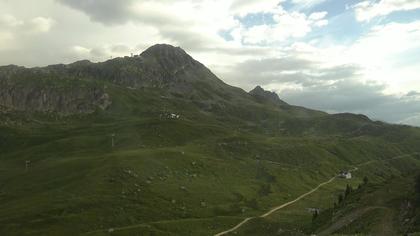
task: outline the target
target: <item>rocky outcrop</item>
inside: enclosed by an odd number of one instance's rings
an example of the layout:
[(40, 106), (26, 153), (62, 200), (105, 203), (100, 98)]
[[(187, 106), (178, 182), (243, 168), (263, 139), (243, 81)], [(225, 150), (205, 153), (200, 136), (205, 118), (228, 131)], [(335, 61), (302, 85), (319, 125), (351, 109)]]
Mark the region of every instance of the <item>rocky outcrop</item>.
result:
[(195, 60), (182, 49), (174, 46), (163, 44), (158, 44), (149, 48), (139, 55), (135, 55), (132, 57), (122, 57), (113, 59), (100, 63), (92, 63), (88, 61), (82, 61), (67, 65), (58, 65), (45, 68), (50, 73), (69, 75), (79, 78), (88, 78), (98, 80), (106, 81), (126, 87), (133, 88), (155, 87), (172, 89), (184, 92), (190, 91), (184, 91), (185, 83), (189, 84), (202, 81), (211, 81), (215, 83), (223, 83), (209, 70), (199, 62)]
[(288, 105), (287, 103), (281, 100), (275, 92), (272, 92), (264, 90), (262, 87), (258, 86), (249, 92), (250, 96), (251, 95), (259, 101), (262, 102), (267, 102), (278, 105)]
[(55, 112), (63, 114), (70, 114), (91, 113), (99, 109), (106, 109), (111, 103), (109, 95), (100, 87), (74, 81), (63, 83), (60, 81), (35, 79), (31, 80), (11, 79), (3, 79), (0, 79), (0, 110), (3, 112), (17, 111), (32, 112)]

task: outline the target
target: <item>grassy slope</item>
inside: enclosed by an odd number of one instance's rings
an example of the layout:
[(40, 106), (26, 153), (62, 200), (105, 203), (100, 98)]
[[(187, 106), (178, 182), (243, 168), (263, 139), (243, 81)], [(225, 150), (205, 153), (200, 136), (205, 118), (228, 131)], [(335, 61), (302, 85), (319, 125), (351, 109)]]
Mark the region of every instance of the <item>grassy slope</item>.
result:
[[(392, 142), (385, 136), (370, 137), (364, 136), (320, 136), (320, 131), (325, 129), (325, 120), (316, 121), (303, 120), (297, 123), (315, 127), (307, 136), (300, 136), (309, 129), (297, 132), (292, 123), (279, 123), (279, 119), (289, 119), (290, 112), (272, 108), (267, 105), (251, 104), (252, 108), (244, 109), (247, 104), (240, 104), (238, 109), (230, 105), (229, 112), (222, 114), (215, 110), (212, 114), (199, 110), (196, 105), (181, 98), (168, 100), (160, 96), (160, 90), (131, 90), (109, 85), (109, 92), (113, 98), (113, 104), (109, 110), (87, 116), (57, 117), (53, 114), (41, 114), (25, 119), (23, 115), (7, 118), (19, 122), (20, 126), (2, 125), (0, 135), (0, 235), (67, 235), (84, 233), (93, 231), (91, 235), (101, 235), (110, 228), (127, 227), (115, 231), (115, 234), (130, 235), (137, 233), (143, 235), (207, 235), (225, 230), (246, 217), (257, 215), (276, 205), (291, 200), (329, 178), (342, 169), (371, 160), (380, 160), (415, 151), (416, 147), (410, 143)], [(345, 184), (336, 181), (327, 190), (278, 214), (269, 219), (272, 224), (285, 228), (285, 232), (309, 230), (310, 216), (302, 210), (307, 206), (330, 204), (334, 194)], [(380, 182), (385, 179), (381, 174), (394, 173), (398, 175), (411, 166), (404, 166), (399, 169), (393, 165), (380, 164), (386, 169), (378, 167), (359, 171), (361, 175), (353, 181), (359, 181), (361, 176), (379, 171), (371, 180)], [(169, 119), (160, 115), (171, 113), (181, 114), (181, 119)], [(259, 232), (264, 235), (265, 230), (251, 225), (250, 232)], [(116, 148), (111, 148), (111, 136), (115, 132)], [(25, 171), (25, 160), (31, 160), (31, 167)], [(326, 195), (332, 198), (328, 201), (318, 201)], [(334, 126), (327, 124), (329, 129), (336, 130)], [(278, 125), (287, 129), (280, 132)]]
[[(376, 182), (370, 183), (350, 194), (344, 203), (334, 210), (334, 215), (331, 217), (331, 209), (325, 212), (323, 217), (316, 221), (317, 225), (325, 224), (318, 228), (319, 235), (328, 235), (333, 233), (342, 234), (353, 234), (362, 233), (374, 235), (401, 235), (418, 231), (419, 227), (418, 216), (418, 209), (415, 209), (414, 192), (414, 180), (413, 173), (419, 169), (418, 159), (416, 160), (411, 159), (410, 167), (404, 166), (405, 171), (398, 176), (394, 173), (390, 174), (384, 182), (380, 183)], [(407, 161), (398, 160), (396, 164), (401, 167), (403, 165), (407, 165)], [(324, 220), (332, 217), (334, 220)], [(413, 171), (406, 171), (411, 169)]]
[[(238, 230), (234, 235), (295, 235), (317, 233), (322, 233), (328, 235), (337, 231), (337, 233), (369, 233), (375, 235), (383, 235), (380, 227), (384, 222), (378, 221), (373, 223), (368, 227), (361, 230), (345, 231), (331, 230), (330, 226), (345, 221), (344, 226), (350, 223), (346, 222), (352, 220), (363, 214), (365, 209), (370, 210), (380, 211), (387, 207), (393, 207), (398, 210), (400, 202), (398, 198), (407, 199), (407, 193), (413, 190), (412, 181), (412, 173), (415, 173), (420, 167), (420, 161), (417, 155), (411, 155), (392, 160), (382, 160), (365, 162), (356, 165), (359, 169), (353, 173), (353, 179), (349, 180), (341, 179), (337, 179), (319, 190), (298, 202), (283, 209), (266, 218), (255, 219), (245, 225)], [(345, 187), (348, 183), (355, 188), (362, 183), (363, 176), (368, 176), (370, 180), (370, 184), (363, 187), (361, 191), (353, 192), (348, 200), (347, 198), (345, 204), (334, 210), (334, 217), (331, 216), (333, 204), (337, 201), (338, 195), (344, 193)], [(307, 208), (319, 208), (322, 213), (315, 222), (312, 222), (312, 213), (308, 212)], [(397, 230), (392, 235), (399, 234), (406, 231)], [(386, 225), (394, 225), (398, 226), (399, 222), (392, 222)], [(365, 196), (364, 192), (373, 192), (375, 193)], [(351, 216), (354, 212), (358, 212), (358, 216)], [(360, 220), (361, 224), (366, 221)], [(374, 229), (369, 231), (370, 227)], [(378, 228), (377, 231), (373, 228)]]

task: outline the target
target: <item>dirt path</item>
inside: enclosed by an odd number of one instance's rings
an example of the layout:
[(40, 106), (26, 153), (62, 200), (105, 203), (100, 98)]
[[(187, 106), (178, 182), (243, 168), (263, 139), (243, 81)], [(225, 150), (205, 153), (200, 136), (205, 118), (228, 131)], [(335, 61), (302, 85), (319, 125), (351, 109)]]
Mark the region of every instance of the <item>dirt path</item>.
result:
[[(205, 220), (211, 220), (215, 218), (213, 217), (210, 217), (206, 218), (188, 218), (184, 219), (168, 220), (155, 221), (142, 223), (131, 225), (119, 227), (111, 227), (108, 229), (101, 229), (85, 232), (80, 235), (89, 235), (97, 233), (102, 233), (107, 232), (110, 230), (113, 232), (123, 231), (126, 230), (139, 228), (143, 227), (148, 228), (152, 228), (154, 224), (165, 223), (187, 222), (199, 222)], [(238, 218), (236, 217), (220, 217), (223, 218)]]
[(406, 154), (402, 155), (387, 159), (377, 160), (373, 160), (356, 165), (359, 166), (363, 166), (368, 165), (375, 162), (391, 161), (393, 160), (400, 159), (415, 155), (415, 154), (419, 154), (416, 152), (411, 154)]
[[(330, 179), (320, 184), (316, 187), (309, 191), (301, 195), (295, 199), (274, 208), (260, 216), (246, 218), (241, 222), (232, 228), (230, 229), (214, 235), (215, 236), (220, 236), (232, 232), (236, 230), (249, 221), (256, 218), (264, 218), (283, 208), (288, 206), (315, 192), (316, 191), (323, 186), (327, 184), (332, 182), (333, 180), (337, 178), (337, 176), (335, 176)], [(147, 222), (142, 224), (140, 224), (123, 227), (114, 228), (113, 231), (115, 231), (131, 229), (144, 226), (148, 226)], [(84, 233), (87, 234), (98, 232), (103, 232), (103, 230), (97, 230), (99, 231), (95, 231)]]
[[(221, 236), (235, 231), (245, 224), (249, 221), (256, 218), (264, 218), (271, 215), (277, 211), (294, 203), (315, 192), (320, 188), (325, 185), (335, 180), (338, 176), (335, 176), (330, 179), (320, 184), (316, 187), (308, 192), (301, 195), (295, 199), (274, 208), (260, 216), (248, 217), (232, 228), (228, 230), (216, 234), (213, 236)], [(143, 227), (150, 227), (150, 224), (155, 223), (159, 223), (179, 221), (180, 220), (169, 220), (165, 221), (161, 221), (145, 223), (138, 224), (122, 227), (116, 227), (111, 230), (118, 231), (136, 228)], [(356, 166), (362, 166), (370, 164), (377, 161), (386, 161), (398, 159), (413, 155), (416, 153), (411, 154), (403, 155), (388, 159), (384, 160), (374, 160), (362, 163)], [(83, 233), (83, 235), (88, 235), (94, 233), (107, 231), (102, 229), (98, 230)], [(358, 167), (355, 167), (349, 171), (354, 172), (358, 170)], [(198, 219), (184, 219), (187, 220), (203, 220), (203, 217)], [(274, 164), (276, 163), (271, 163)]]
[[(256, 218), (264, 218), (283, 208), (292, 204), (313, 193), (323, 186), (333, 181), (338, 177), (336, 175), (329, 180), (318, 185), (318, 186), (306, 193), (293, 200), (274, 208), (261, 216), (249, 217), (245, 219), (238, 224), (232, 228), (222, 232), (216, 234), (213, 236), (221, 236), (235, 231), (245, 224), (249, 221)], [(383, 160), (373, 160), (362, 163), (357, 165), (352, 169), (351, 168), (350, 172), (354, 172), (359, 170), (360, 169), (356, 166), (363, 166), (379, 161), (389, 161), (404, 158), (413, 155), (417, 153), (414, 153), (410, 154), (406, 154)]]
[(320, 184), (316, 187), (308, 192), (301, 195), (297, 198), (272, 209), (264, 214), (260, 216), (254, 217), (250, 217), (245, 219), (241, 222), (232, 228), (214, 235), (215, 236), (221, 236), (227, 234), (236, 230), (249, 221), (256, 218), (264, 218), (283, 208), (288, 206), (313, 193), (323, 186), (331, 182), (338, 177), (335, 176), (333, 177), (327, 181)]

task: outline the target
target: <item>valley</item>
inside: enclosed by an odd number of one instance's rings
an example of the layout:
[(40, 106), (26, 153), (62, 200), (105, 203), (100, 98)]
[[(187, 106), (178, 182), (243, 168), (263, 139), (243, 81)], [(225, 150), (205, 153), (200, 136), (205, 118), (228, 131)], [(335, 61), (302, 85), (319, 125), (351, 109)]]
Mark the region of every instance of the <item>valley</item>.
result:
[[(0, 235), (300, 235), (342, 233), (349, 234), (368, 233), (382, 225), (382, 221), (372, 221), (369, 227), (362, 228), (358, 221), (368, 214), (379, 215), (385, 212), (396, 212), (401, 201), (415, 198), (407, 189), (414, 189), (412, 180), (420, 168), (420, 128), (374, 121), (363, 115), (349, 114), (331, 114), (291, 105), (281, 100), (278, 95), (257, 87), (249, 93), (226, 84), (203, 65), (188, 55), (184, 50), (168, 45), (155, 45), (139, 55), (96, 63), (82, 61), (67, 65), (55, 65), (39, 68), (26, 68), (14, 66), (0, 67)], [(368, 208), (368, 202), (378, 199), (390, 185), (402, 187), (392, 204), (375, 204)], [(419, 232), (416, 210), (411, 208), (406, 227), (389, 229), (398, 234)], [(348, 198), (341, 205), (334, 207), (338, 197), (350, 184), (355, 190), (366, 176), (370, 182)], [(335, 177), (342, 170), (353, 170), (353, 178), (349, 180)], [(398, 214), (390, 213), (388, 221), (395, 225), (400, 225)], [(318, 218), (314, 220), (308, 208), (321, 209)], [(341, 215), (328, 215), (337, 209)], [(349, 218), (354, 224), (343, 224)]]

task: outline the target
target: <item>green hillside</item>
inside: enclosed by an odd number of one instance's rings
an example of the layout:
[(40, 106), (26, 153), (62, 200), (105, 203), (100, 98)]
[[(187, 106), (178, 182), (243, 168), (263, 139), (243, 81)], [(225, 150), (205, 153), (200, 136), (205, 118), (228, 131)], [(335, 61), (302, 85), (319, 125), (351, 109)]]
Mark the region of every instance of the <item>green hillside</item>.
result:
[[(360, 215), (354, 223), (340, 228), (333, 232), (347, 234), (381, 232), (373, 230), (384, 222), (377, 217), (390, 210), (388, 221), (398, 225), (397, 203), (414, 195), (400, 195), (407, 189), (411, 189), (413, 178), (420, 168), (420, 129), (372, 121), (363, 115), (345, 114), (329, 114), (287, 104), (270, 93), (248, 93), (238, 88), (227, 85), (182, 50), (168, 45), (156, 45), (136, 57), (118, 58), (102, 63), (81, 62), (31, 69), (13, 66), (0, 67), (0, 235), (213, 235), (231, 228), (246, 218), (258, 216), (309, 191), (344, 170), (357, 169), (352, 180), (336, 179), (305, 198), (265, 218), (255, 218), (237, 230), (235, 235), (300, 235), (322, 232), (332, 225), (329, 214), (339, 193), (350, 183), (356, 189), (366, 175), (370, 183), (351, 194), (338, 208), (337, 222), (356, 209), (365, 209), (387, 189), (395, 189), (392, 204), (384, 201)], [(391, 232), (399, 234), (420, 231), (414, 220), (408, 227), (393, 227)], [(321, 213), (316, 221), (306, 209), (313, 207), (321, 208)]]

